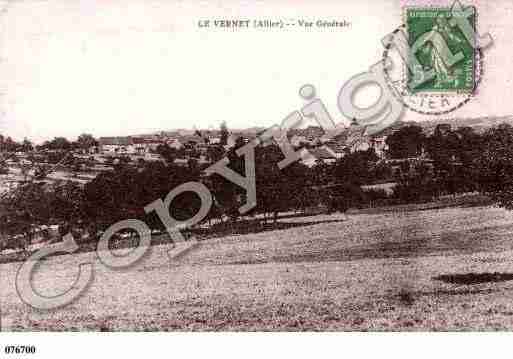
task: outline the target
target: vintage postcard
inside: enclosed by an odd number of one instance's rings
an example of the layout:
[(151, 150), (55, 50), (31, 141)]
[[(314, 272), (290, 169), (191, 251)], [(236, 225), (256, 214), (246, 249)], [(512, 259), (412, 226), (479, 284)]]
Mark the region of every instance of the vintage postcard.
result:
[[(45, 0), (3, 0), (0, 4), (0, 323), (1, 332), (229, 332), (466, 331), (513, 330), (513, 143), (512, 2), (475, 0), (305, 1)], [(0, 349), (5, 355), (36, 355), (41, 348), (32, 341), (7, 340)]]

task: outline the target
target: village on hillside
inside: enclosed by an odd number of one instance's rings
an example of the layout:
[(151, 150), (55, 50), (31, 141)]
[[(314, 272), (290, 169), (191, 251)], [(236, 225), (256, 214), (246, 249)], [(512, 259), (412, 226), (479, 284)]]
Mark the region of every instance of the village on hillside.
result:
[[(0, 134), (0, 194), (10, 190), (27, 180), (53, 182), (70, 181), (83, 185), (96, 177), (100, 173), (111, 170), (120, 162), (136, 166), (149, 162), (165, 162), (171, 160), (176, 164), (187, 166), (191, 161), (201, 165), (213, 164), (219, 146), (224, 151), (234, 147), (238, 139), (246, 143), (256, 138), (264, 129), (253, 128), (246, 130), (227, 131), (223, 137), (222, 130), (187, 130), (165, 131), (144, 135), (102, 137), (96, 138), (85, 133), (74, 142), (64, 138), (56, 138), (39, 145), (35, 145), (27, 139), (20, 144)], [(318, 162), (332, 164), (348, 153), (372, 149), (380, 160), (389, 163), (397, 168), (399, 160), (388, 155), (387, 137), (410, 122), (401, 122), (374, 136), (365, 136), (363, 129), (358, 126), (351, 126), (345, 131), (333, 139), (323, 140), (324, 131), (320, 127), (310, 126), (306, 128), (289, 130), (287, 134), (291, 144), (295, 149), (307, 148), (311, 156), (303, 157), (302, 162), (311, 168)], [(444, 120), (418, 123), (426, 134), (432, 133), (437, 125), (447, 129), (463, 127), (470, 127), (480, 132), (504, 122), (513, 123), (511, 117), (485, 118), (452, 120), (448, 123)], [(422, 154), (417, 160), (429, 161)]]
[[(213, 164), (212, 152), (221, 146), (225, 151), (235, 146), (238, 139), (246, 143), (255, 139), (259, 133), (254, 130), (229, 131), (223, 143), (220, 130), (178, 130), (176, 131), (163, 131), (153, 134), (94, 138), (90, 135), (83, 135), (83, 141), (72, 142), (63, 138), (56, 138), (41, 145), (34, 145), (28, 140), (18, 145), (8, 138), (0, 138), (4, 145), (0, 146), (3, 163), (0, 163), (0, 193), (15, 188), (18, 184), (28, 180), (53, 182), (64, 181), (72, 181), (82, 185), (92, 180), (100, 173), (111, 170), (120, 162), (136, 166), (149, 162), (166, 162), (171, 155), (174, 163), (185, 166), (192, 161), (200, 165)], [(378, 156), (384, 159), (386, 149), (385, 136), (375, 137), (365, 137), (360, 128), (355, 131), (350, 128), (346, 132), (334, 139), (322, 142), (323, 130), (319, 127), (311, 127), (289, 131), (289, 141), (296, 149), (307, 148), (312, 156), (303, 159), (304, 163), (310, 167), (319, 161), (332, 164), (346, 153), (373, 148)]]
[[(22, 228), (30, 234), (29, 244), (59, 237), (56, 231), (70, 226), (79, 228), (86, 237), (96, 237), (109, 221), (124, 213), (141, 215), (144, 200), (152, 200), (150, 193), (157, 197), (172, 184), (139, 184), (150, 187), (132, 203), (120, 204), (117, 210), (105, 208), (105, 203), (123, 201), (138, 189), (137, 181), (144, 181), (147, 176), (160, 177), (169, 174), (180, 180), (196, 179), (206, 184), (215, 195), (215, 204), (209, 215), (209, 220), (217, 218), (221, 221), (237, 219), (234, 211), (244, 199), (245, 193), (238, 187), (209, 177), (203, 170), (225, 156), (243, 172), (243, 158), (235, 154), (236, 149), (256, 139), (263, 133), (264, 129), (229, 130), (223, 122), (218, 130), (189, 130), (161, 131), (154, 134), (95, 138), (89, 134), (82, 134), (74, 142), (60, 136), (35, 146), (27, 138), (19, 144), (8, 137), (0, 137), (0, 211), (10, 214), (2, 218), (6, 223), (0, 244), (5, 248), (24, 247), (23, 241), (12, 240)], [(401, 122), (374, 136), (365, 136), (365, 128), (353, 123), (334, 138), (325, 138), (322, 128), (313, 126), (288, 130), (287, 139), (295, 150), (306, 149), (298, 163), (289, 172), (270, 172), (269, 165), (276, 166), (276, 162), (265, 164), (266, 158), (280, 159), (272, 154), (280, 151), (275, 140), (262, 142), (256, 165), (260, 177), (275, 176), (275, 183), (257, 182), (259, 205), (253, 213), (273, 213), (275, 219), (280, 212), (291, 210), (313, 213), (343, 211), (349, 208), (399, 204), (430, 200), (446, 194), (467, 193), (478, 190), (478, 179), (475, 175), (476, 157), (484, 143), (485, 131), (502, 126), (508, 126), (509, 118), (481, 118), (446, 123), (442, 121), (426, 123)], [(26, 213), (30, 202), (50, 195), (46, 200), (45, 215), (33, 213), (26, 218), (15, 213)], [(52, 206), (67, 208), (72, 212), (55, 217)], [(184, 202), (182, 212), (194, 212), (189, 202)], [(53, 228), (55, 233), (50, 236), (41, 234), (45, 228)], [(108, 186), (122, 190), (117, 195), (109, 192)], [(128, 176), (132, 184), (127, 183), (123, 178)], [(101, 202), (97, 197), (103, 192)]]

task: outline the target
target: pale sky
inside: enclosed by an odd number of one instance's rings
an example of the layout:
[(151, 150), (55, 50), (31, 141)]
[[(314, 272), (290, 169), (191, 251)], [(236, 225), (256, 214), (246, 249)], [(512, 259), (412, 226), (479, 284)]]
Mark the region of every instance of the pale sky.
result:
[[(383, 50), (380, 39), (401, 24), (401, 5), (399, 1), (382, 2), (367, 0), (331, 1), (234, 1), (90, 0), (20, 0), (1, 4), (6, 9), (0, 16), (0, 131), (17, 139), (27, 137), (39, 141), (57, 136), (65, 136), (71, 139), (84, 132), (99, 136), (126, 135), (178, 128), (217, 128), (224, 119), (231, 128), (274, 125), (305, 104), (297, 92), (303, 84), (312, 83), (335, 119), (342, 119), (336, 105), (337, 93), (346, 80), (380, 60)], [(483, 1), (479, 6), (479, 27), (492, 33), (496, 44), (486, 52), (486, 77), (478, 97), (453, 116), (513, 115), (511, 59), (513, 38), (512, 8), (507, 0), (488, 5)], [(280, 30), (251, 29), (229, 30), (202, 29), (196, 25), (200, 19), (271, 19), (348, 20), (352, 25), (344, 29), (309, 29), (299, 28)], [(410, 119), (423, 120), (428, 118), (412, 114)]]

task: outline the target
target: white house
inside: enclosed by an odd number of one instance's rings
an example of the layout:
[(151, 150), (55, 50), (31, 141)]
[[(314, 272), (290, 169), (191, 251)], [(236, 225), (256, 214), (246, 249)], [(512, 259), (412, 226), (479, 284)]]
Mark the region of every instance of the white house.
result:
[(162, 140), (154, 138), (149, 138), (133, 137), (131, 139), (136, 153), (148, 153), (156, 150), (158, 146), (164, 143)]
[(98, 141), (99, 143), (100, 151), (103, 153), (121, 153), (128, 154), (136, 152), (132, 139), (129, 137), (100, 137)]
[(310, 154), (303, 157), (302, 158), (301, 162), (309, 167), (311, 167), (320, 162), (324, 163), (329, 164), (335, 163), (340, 156), (339, 154), (335, 153), (332, 149), (327, 146), (323, 146), (315, 148), (308, 150), (308, 154)]

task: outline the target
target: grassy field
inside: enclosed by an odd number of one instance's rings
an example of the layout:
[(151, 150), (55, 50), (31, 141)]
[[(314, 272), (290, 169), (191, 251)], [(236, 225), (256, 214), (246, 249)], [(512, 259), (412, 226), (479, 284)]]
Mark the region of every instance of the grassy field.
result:
[(333, 330), (478, 330), (513, 329), (513, 213), (492, 207), (451, 208), (359, 213), (281, 219), (286, 229), (229, 236), (202, 241), (199, 247), (172, 263), (167, 256), (168, 245), (154, 246), (143, 260), (127, 270), (115, 271), (105, 268), (92, 253), (53, 257), (44, 262), (35, 278), (36, 288), (47, 295), (56, 294), (67, 287), (77, 273), (78, 263), (94, 262), (95, 280), (83, 296), (67, 307), (50, 312), (40, 312), (23, 305), (15, 293), (14, 278), (20, 263), (8, 263), (0, 266), (1, 310), (3, 329), (22, 330)]

